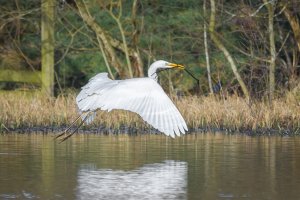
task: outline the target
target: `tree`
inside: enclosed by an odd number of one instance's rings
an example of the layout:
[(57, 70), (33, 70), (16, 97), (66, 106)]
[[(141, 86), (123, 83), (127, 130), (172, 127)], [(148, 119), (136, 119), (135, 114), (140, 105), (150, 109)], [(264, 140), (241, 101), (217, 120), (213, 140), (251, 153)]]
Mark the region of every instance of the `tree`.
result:
[(215, 44), (224, 54), (229, 63), (234, 74), (236, 78), (240, 85), (244, 95), (248, 102), (250, 99), (250, 98), (248, 90), (246, 86), (237, 69), (237, 67), (235, 63), (233, 58), (229, 52), (218, 37), (215, 32), (215, 27), (216, 19), (215, 21), (216, 11), (215, 2), (214, 0), (210, 0), (211, 11), (209, 24), (209, 28), (210, 36), (212, 40)]
[(42, 50), (41, 48), (42, 54), (41, 53), (42, 60), (42, 92), (45, 94), (52, 96), (54, 93), (54, 0), (43, 0), (41, 6), (42, 13), (41, 34)]
[[(212, 83), (211, 74), (210, 63), (208, 50), (207, 33), (207, 24), (205, 19), (204, 21), (204, 25), (203, 29), (204, 27), (203, 33), (204, 31), (204, 44), (205, 52), (206, 62), (207, 72), (209, 87), (210, 93), (213, 94), (213, 90)], [(206, 16), (206, 0), (204, 0), (203, 5), (203, 9), (204, 19)]]
[[(77, 0), (76, 4), (79, 11), (80, 15), (84, 21), (95, 33), (100, 41), (101, 45), (103, 45), (103, 49), (108, 61), (110, 65), (114, 67), (121, 77), (127, 77), (125, 76), (133, 77), (132, 65), (134, 66), (135, 76), (143, 76), (143, 65), (137, 48), (130, 47), (127, 43), (121, 21), (122, 11), (122, 5), (120, 0), (116, 3), (112, 2), (112, 1), (107, 4), (101, 4), (101, 6), (116, 22), (119, 28), (122, 37), (121, 41), (115, 38), (102, 28), (91, 15), (88, 7), (83, 0)], [(121, 51), (125, 55), (126, 59), (127, 67), (128, 71), (123, 67), (119, 58), (115, 50)], [(134, 1), (133, 8), (133, 12), (136, 12), (136, 1)], [(114, 11), (118, 9), (119, 13), (115, 15)]]
[(275, 70), (276, 52), (275, 46), (274, 31), (274, 8), (275, 6), (274, 1), (271, 1), (263, 0), (267, 8), (268, 12), (268, 28), (269, 38), (270, 48), (269, 46), (270, 51), (270, 55), (269, 74), (269, 98), (270, 102), (272, 101), (274, 97), (275, 85)]
[(291, 11), (291, 7), (290, 9), (291, 4), (290, 2), (282, 1), (279, 2), (279, 6), (282, 10), (283, 8), (283, 12), (289, 23), (292, 29), (294, 36), (296, 42), (298, 47), (298, 51), (300, 52), (300, 27), (299, 20), (297, 16), (297, 13)]

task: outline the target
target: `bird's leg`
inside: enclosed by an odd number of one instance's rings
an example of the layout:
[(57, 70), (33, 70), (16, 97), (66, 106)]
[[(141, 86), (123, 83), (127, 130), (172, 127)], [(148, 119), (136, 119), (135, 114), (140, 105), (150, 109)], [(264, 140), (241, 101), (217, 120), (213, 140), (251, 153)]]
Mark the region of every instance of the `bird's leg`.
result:
[(75, 121), (73, 121), (71, 125), (62, 133), (56, 136), (55, 139), (56, 139), (66, 134), (67, 134), (67, 133), (70, 129), (78, 120), (80, 118), (84, 115), (86, 115), (82, 121), (79, 126), (77, 126), (75, 130), (70, 134), (69, 134), (60, 141), (61, 142), (65, 141), (65, 140), (73, 135), (82, 125), (87, 119), (88, 115), (89, 117), (90, 112), (86, 113), (82, 113), (79, 117), (77, 117)]
[(72, 126), (77, 122), (79, 118), (81, 118), (83, 114), (86, 114), (84, 113), (80, 115), (75, 119), (77, 120), (74, 120), (70, 126), (61, 133), (59, 135), (55, 136), (55, 140), (56, 139), (67, 133), (67, 131), (69, 131)]
[(72, 133), (68, 134), (68, 135), (61, 139), (60, 143), (63, 142), (73, 135), (83, 124), (87, 119), (89, 114), (91, 113), (89, 111), (87, 114), (81, 122)]

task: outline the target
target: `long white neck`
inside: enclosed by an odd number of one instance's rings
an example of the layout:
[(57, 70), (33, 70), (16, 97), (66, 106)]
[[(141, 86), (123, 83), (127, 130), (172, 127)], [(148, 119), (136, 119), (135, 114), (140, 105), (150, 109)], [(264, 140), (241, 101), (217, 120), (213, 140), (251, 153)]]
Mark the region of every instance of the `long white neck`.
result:
[(148, 70), (148, 77), (151, 78), (156, 81), (158, 80), (158, 76), (156, 72), (159, 67), (157, 64), (156, 66), (153, 62), (152, 66), (151, 64)]

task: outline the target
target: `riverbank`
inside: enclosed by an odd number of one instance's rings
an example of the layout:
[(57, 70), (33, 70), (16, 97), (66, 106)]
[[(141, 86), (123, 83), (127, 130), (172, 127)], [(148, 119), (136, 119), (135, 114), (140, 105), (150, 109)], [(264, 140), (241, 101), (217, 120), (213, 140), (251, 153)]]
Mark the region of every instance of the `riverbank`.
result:
[[(298, 97), (292, 93), (283, 97), (274, 100), (272, 106), (263, 101), (254, 101), (249, 104), (242, 98), (235, 96), (225, 98), (217, 97), (202, 97), (190, 96), (173, 99), (186, 121), (190, 130), (196, 132), (214, 131), (241, 132), (249, 134), (277, 134), (300, 135), (300, 102)], [(57, 98), (51, 98), (37, 95), (30, 98), (22, 95), (4, 94), (0, 96), (0, 132), (14, 132), (23, 133), (40, 132), (44, 133), (53, 132), (61, 132), (78, 117), (75, 101), (75, 93), (69, 93), (71, 94), (58, 96)], [(101, 133), (105, 134), (116, 133), (139, 133), (156, 132), (137, 115), (133, 113), (124, 111), (113, 111), (108, 113), (100, 111), (97, 114), (96, 120), (89, 126), (82, 127), (80, 132), (85, 133)]]

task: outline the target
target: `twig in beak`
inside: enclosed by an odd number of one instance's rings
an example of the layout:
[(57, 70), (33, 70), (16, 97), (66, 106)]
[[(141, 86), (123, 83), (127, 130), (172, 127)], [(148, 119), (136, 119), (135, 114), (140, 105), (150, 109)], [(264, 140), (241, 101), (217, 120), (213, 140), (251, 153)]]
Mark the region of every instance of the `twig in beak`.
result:
[(185, 68), (183, 69), (193, 78), (197, 81), (198, 87), (200, 84), (199, 78), (198, 80), (190, 71)]

